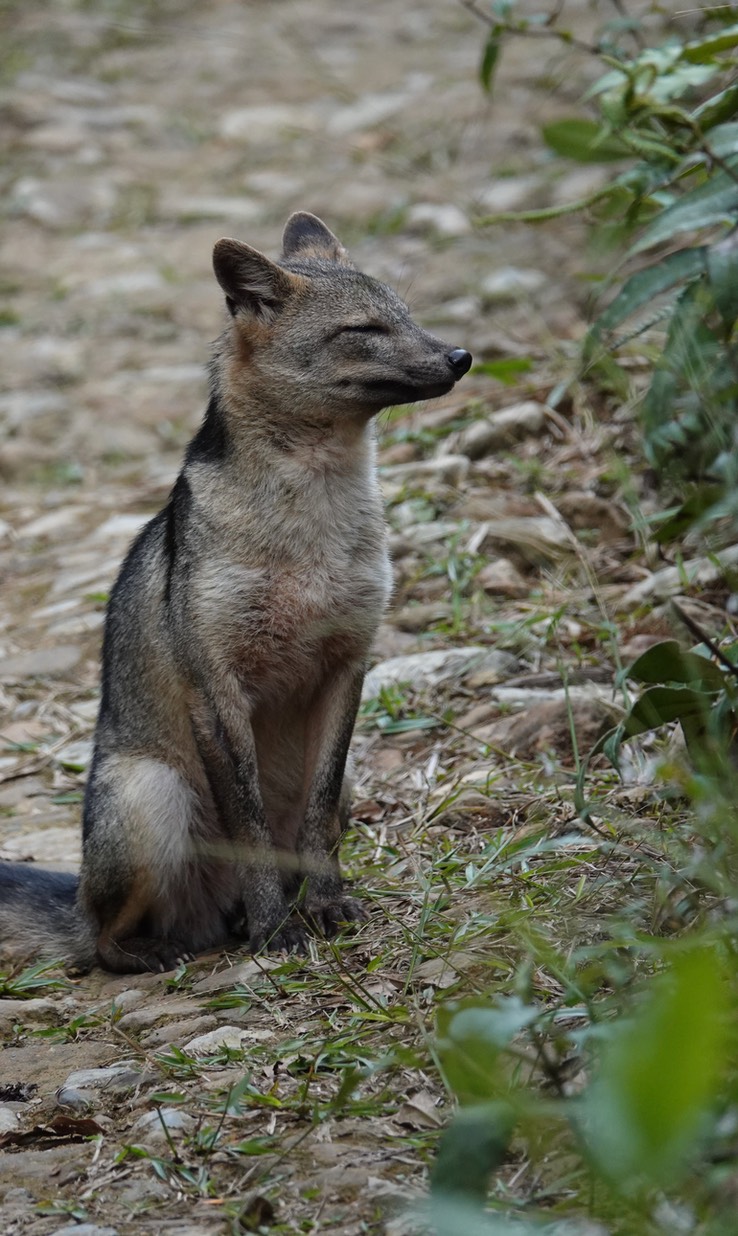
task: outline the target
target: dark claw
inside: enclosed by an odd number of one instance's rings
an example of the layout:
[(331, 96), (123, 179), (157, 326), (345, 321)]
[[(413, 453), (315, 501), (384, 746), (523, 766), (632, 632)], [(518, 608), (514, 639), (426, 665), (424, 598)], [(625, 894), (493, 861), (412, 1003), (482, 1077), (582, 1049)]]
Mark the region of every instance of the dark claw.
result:
[(305, 914), (325, 936), (329, 938), (337, 933), (341, 926), (346, 924), (365, 921), (368, 917), (367, 913), (361, 903), (349, 896), (344, 895), (331, 899), (308, 899), (305, 906)]
[(254, 954), (262, 952), (282, 952), (303, 954), (307, 952), (307, 936), (301, 926), (289, 921), (283, 922), (273, 928), (255, 929), (251, 934), (249, 941), (250, 951)]

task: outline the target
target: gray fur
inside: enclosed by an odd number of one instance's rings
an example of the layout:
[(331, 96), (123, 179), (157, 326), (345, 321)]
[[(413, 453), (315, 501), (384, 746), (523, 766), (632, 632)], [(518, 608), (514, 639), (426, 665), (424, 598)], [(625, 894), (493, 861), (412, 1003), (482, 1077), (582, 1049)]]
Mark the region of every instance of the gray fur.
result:
[[(104, 641), (102, 699), (85, 802), (83, 860), (75, 910), (53, 937), (79, 968), (96, 959), (115, 971), (167, 967), (199, 950), (220, 945), (245, 920), (251, 949), (304, 947), (303, 923), (291, 915), (290, 898), (303, 885), (302, 915), (328, 932), (340, 921), (364, 917), (360, 905), (344, 892), (336, 851), (348, 809), (344, 771), (368, 653), (392, 585), (377, 473), (372, 418), (383, 407), (448, 392), (470, 362), (418, 326), (394, 291), (353, 269), (337, 238), (315, 217), (297, 213), (287, 223), (279, 265), (239, 241), (221, 240), (214, 249), (214, 266), (231, 318), (213, 353), (210, 405), (165, 509), (146, 526), (128, 553), (109, 602)], [(2, 896), (9, 879), (0, 869), (0, 931), (17, 917), (17, 899)]]

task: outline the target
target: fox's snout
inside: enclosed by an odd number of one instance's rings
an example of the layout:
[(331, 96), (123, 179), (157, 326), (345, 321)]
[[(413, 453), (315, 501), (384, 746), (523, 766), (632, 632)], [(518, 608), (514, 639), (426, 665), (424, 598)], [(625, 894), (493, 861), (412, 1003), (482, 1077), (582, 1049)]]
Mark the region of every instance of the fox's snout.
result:
[(455, 380), (459, 379), (467, 373), (472, 363), (472, 356), (469, 352), (462, 348), (454, 348), (447, 356), (448, 362), (452, 370)]

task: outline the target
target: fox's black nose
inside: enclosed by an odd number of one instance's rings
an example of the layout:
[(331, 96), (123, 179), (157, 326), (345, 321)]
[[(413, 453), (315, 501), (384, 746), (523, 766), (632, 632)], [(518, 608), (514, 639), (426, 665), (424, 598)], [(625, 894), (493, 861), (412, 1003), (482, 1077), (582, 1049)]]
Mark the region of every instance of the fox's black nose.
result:
[(448, 354), (447, 358), (456, 378), (461, 378), (468, 371), (471, 366), (473, 358), (469, 352), (461, 348), (455, 348)]

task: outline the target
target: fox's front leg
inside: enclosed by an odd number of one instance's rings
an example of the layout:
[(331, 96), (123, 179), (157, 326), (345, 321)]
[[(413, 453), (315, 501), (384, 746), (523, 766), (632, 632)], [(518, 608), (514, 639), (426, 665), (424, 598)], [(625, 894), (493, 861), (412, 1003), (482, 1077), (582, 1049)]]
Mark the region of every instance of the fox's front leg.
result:
[(250, 950), (255, 953), (264, 950), (303, 950), (306, 946), (305, 932), (291, 920), (275, 850), (260, 791), (256, 751), (248, 707), (237, 688), (217, 691), (218, 707), (212, 698), (205, 698), (194, 719), (199, 748), (224, 831), (226, 845), (237, 866), (244, 913), (247, 919)]
[(353, 665), (342, 669), (327, 682), (313, 706), (309, 720), (306, 756), (306, 773), (308, 780), (305, 812), (297, 838), (300, 869), (306, 879), (304, 906), (305, 913), (328, 935), (333, 934), (339, 922), (364, 919), (366, 915), (360, 903), (345, 893), (338, 858), (338, 850), (345, 804), (341, 798), (349, 746), (360, 701), (365, 667)]

